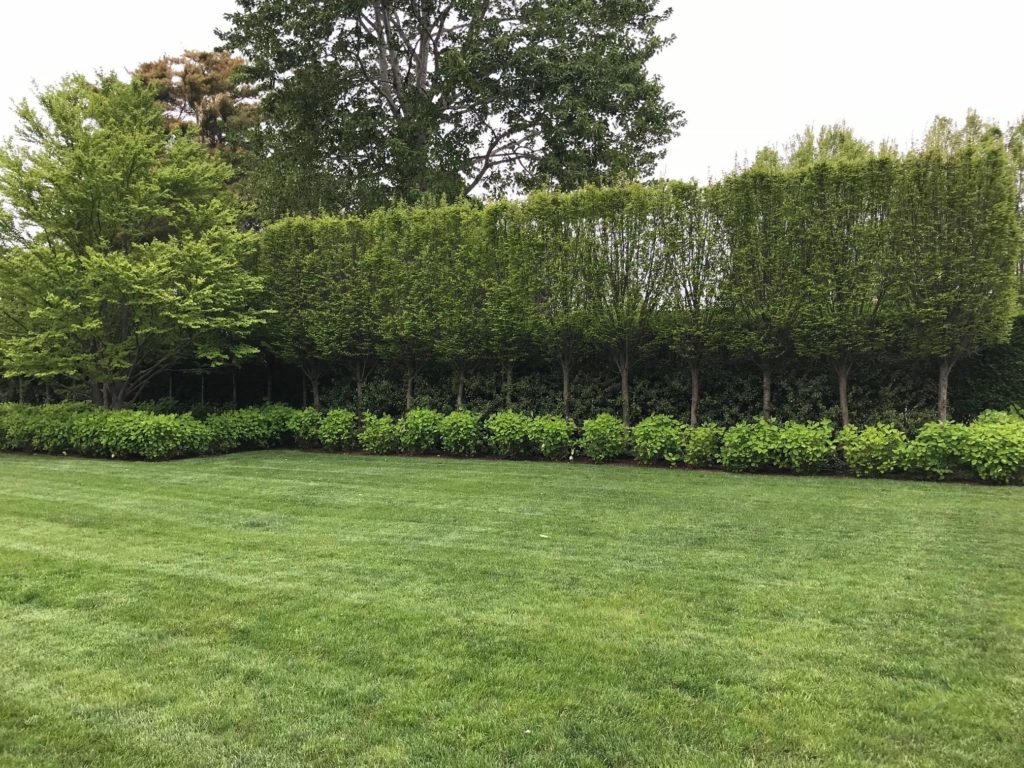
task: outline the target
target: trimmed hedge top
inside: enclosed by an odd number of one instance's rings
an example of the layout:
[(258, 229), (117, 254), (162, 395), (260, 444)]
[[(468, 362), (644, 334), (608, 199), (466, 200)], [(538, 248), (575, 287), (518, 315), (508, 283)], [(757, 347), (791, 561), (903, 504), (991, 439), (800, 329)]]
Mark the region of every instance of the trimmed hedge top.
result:
[(560, 417), (501, 412), (486, 418), (461, 410), (445, 415), (425, 409), (415, 409), (399, 419), (338, 409), (324, 413), (275, 405), (212, 414), (201, 420), (189, 414), (156, 414), (142, 410), (109, 411), (79, 402), (40, 406), (0, 404), (0, 450), (148, 460), (158, 460), (291, 446), (343, 451), (360, 449), (370, 454), (446, 454), (456, 456), (492, 455), (507, 458), (573, 459), (577, 454), (597, 463), (633, 458), (641, 463), (721, 468), (737, 472), (782, 471), (795, 473), (846, 472), (861, 476), (905, 475), (933, 479), (954, 478), (999, 483), (1024, 483), (1024, 418), (1015, 413), (987, 412), (970, 425), (934, 421), (911, 436), (888, 424), (844, 428), (837, 432), (830, 421), (781, 423), (760, 419), (726, 429), (713, 425), (691, 427), (663, 414), (649, 417), (630, 429), (613, 416), (602, 414), (578, 426)]

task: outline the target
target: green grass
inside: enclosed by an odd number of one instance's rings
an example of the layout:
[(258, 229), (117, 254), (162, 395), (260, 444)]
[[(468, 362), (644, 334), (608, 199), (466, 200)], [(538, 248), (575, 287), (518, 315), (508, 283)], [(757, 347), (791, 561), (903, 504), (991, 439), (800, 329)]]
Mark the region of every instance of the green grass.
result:
[(266, 452), (149, 465), (46, 457), (0, 456), (0, 766), (527, 766), (605, 766), (1024, 766), (1024, 489), (826, 478), (807, 479), (613, 467)]

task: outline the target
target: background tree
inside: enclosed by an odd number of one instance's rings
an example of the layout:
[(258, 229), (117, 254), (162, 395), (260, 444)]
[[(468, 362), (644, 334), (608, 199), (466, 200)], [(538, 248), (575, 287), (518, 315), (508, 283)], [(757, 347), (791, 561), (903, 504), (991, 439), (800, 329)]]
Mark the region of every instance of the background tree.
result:
[[(426, 194), (454, 199), (480, 188), (489, 192), (552, 185), (571, 188), (590, 182), (649, 174), (664, 152), (660, 149), (682, 124), (682, 114), (663, 99), (662, 85), (647, 69), (648, 61), (670, 41), (655, 31), (668, 12), (657, 12), (655, 0), (555, 3), (527, 0), (444, 2), (350, 2), (346, 0), (240, 0), (221, 39), (250, 62), (253, 82), (266, 92), (259, 138), (266, 177), (283, 177), (268, 188), (278, 192), (277, 212), (312, 212), (345, 208), (373, 208), (393, 199), (412, 201)], [(293, 182), (304, 175), (313, 181), (302, 189)]]
[(178, 359), (187, 357), (213, 366), (252, 353), (244, 338), (262, 319), (248, 305), (259, 284), (239, 266), (249, 240), (232, 230), (233, 214), (219, 200), (231, 171), (190, 136), (168, 135), (150, 89), (106, 75), (93, 82), (77, 75), (37, 94), (39, 110), (24, 101), (18, 107), (17, 143), (9, 141), (0, 153), (0, 200), (11, 216), (6, 235), (13, 250), (0, 262), (0, 306), (5, 317), (0, 347), (5, 374), (51, 381), (61, 377), (90, 384), (96, 401), (115, 408), (133, 401), (148, 383)]
[(1016, 190), (1011, 166), (1000, 135), (986, 131), (975, 140), (954, 147), (936, 145), (908, 154), (899, 174), (893, 214), (895, 269), (903, 322), (899, 338), (908, 354), (938, 360), (938, 419), (948, 419), (949, 376), (957, 362), (987, 346), (1008, 340), (1016, 304), (1016, 280), (1014, 274), (1021, 247)]

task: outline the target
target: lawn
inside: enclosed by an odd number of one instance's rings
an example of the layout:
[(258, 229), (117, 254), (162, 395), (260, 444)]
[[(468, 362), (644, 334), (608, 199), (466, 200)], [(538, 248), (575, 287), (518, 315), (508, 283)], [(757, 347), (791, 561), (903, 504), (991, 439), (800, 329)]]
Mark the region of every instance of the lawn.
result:
[(1024, 489), (511, 462), (345, 456), (278, 451), (153, 464), (0, 455), (0, 766), (793, 766), (797, 765), (1024, 766)]

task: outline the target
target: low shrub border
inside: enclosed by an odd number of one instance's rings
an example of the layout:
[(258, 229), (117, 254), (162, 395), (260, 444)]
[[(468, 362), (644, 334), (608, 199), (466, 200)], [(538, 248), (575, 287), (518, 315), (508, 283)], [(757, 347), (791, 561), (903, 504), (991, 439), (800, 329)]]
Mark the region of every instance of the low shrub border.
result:
[(324, 413), (275, 405), (214, 413), (201, 418), (188, 414), (157, 414), (145, 409), (110, 411), (77, 402), (38, 406), (0, 404), (0, 450), (153, 461), (288, 446), (381, 454), (430, 454), (573, 460), (577, 455), (596, 463), (629, 459), (645, 464), (714, 468), (740, 472), (776, 471), (800, 474), (836, 472), (875, 477), (899, 475), (927, 479), (959, 479), (1005, 484), (1024, 484), (1024, 419), (1018, 413), (986, 412), (970, 425), (933, 421), (911, 436), (887, 423), (835, 430), (831, 422), (783, 423), (759, 419), (724, 429), (715, 425), (689, 426), (663, 414), (649, 417), (631, 429), (607, 413), (586, 421), (579, 431), (573, 423), (556, 416), (533, 416), (507, 411), (483, 419), (479, 414), (459, 410), (446, 415), (426, 409), (415, 409), (399, 419), (338, 409)]

